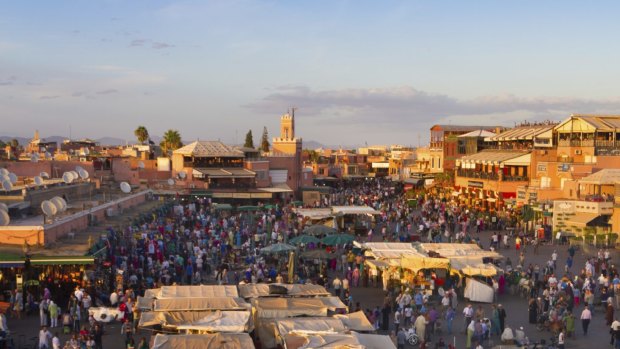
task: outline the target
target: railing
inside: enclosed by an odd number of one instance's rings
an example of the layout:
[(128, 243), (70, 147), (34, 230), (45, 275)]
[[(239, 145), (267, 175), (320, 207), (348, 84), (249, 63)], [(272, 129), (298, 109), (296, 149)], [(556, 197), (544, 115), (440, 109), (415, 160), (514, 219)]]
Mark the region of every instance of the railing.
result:
[(571, 140), (563, 139), (565, 140), (560, 139), (559, 141), (558, 139), (558, 145), (562, 147), (593, 147), (594, 145), (594, 141), (593, 139), (583, 140)]
[(620, 147), (620, 141), (606, 140), (595, 140), (595, 143), (596, 147), (611, 148), (616, 148)]
[(504, 181), (509, 182), (528, 182), (529, 180), (529, 178), (525, 176), (505, 176), (501, 179)]
[(494, 180), (498, 180), (499, 176), (495, 173), (481, 172), (477, 171), (463, 170), (458, 170), (457, 172), (457, 176), (461, 177), (470, 178), (481, 179)]
[(561, 157), (557, 157), (557, 162), (569, 163), (573, 163), (574, 162), (574, 158), (572, 157), (565, 157), (559, 156)]
[(596, 151), (596, 155), (607, 156), (620, 156), (620, 145), (619, 143), (618, 147), (610, 148), (605, 147), (603, 148), (597, 148)]

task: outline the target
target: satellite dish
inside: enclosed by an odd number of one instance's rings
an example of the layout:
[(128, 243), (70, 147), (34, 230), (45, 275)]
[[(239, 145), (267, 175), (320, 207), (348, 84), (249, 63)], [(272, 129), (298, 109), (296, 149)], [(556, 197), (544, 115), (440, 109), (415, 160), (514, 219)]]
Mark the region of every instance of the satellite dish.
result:
[(1, 168), (0, 171), (0, 175), (8, 175), (9, 173), (9, 171), (7, 169), (3, 168)]
[(45, 172), (41, 172), (39, 175), (40, 177), (45, 179), (49, 179), (50, 177), (48, 173), (44, 171)]
[(168, 185), (173, 186), (175, 184), (175, 180), (171, 178), (167, 180)]
[(178, 174), (178, 175), (180, 179), (184, 179), (188, 176), (187, 175), (185, 171), (180, 171)]
[(57, 196), (49, 200), (56, 208), (57, 209), (57, 213), (66, 211), (66, 202), (62, 198)]
[(73, 176), (73, 180), (76, 180), (80, 178), (78, 172), (74, 171), (70, 171), (71, 175)]
[(77, 171), (79, 172), (79, 176), (83, 179), (84, 179), (84, 180), (89, 178), (89, 174), (86, 170), (82, 169), (83, 170)]
[(56, 215), (57, 211), (57, 207), (51, 202), (47, 200), (46, 200), (41, 203), (41, 209), (46, 216), (52, 216)]
[(145, 165), (143, 161), (139, 161), (138, 164), (138, 168), (143, 169), (145, 168)]
[(10, 180), (11, 184), (15, 184), (17, 182), (18, 176), (13, 173), (9, 173), (8, 176)]
[(45, 159), (51, 159), (52, 156), (50, 152), (45, 152)]
[(11, 191), (13, 186), (11, 182), (7, 180), (3, 180), (5, 181), (2, 181), (2, 186), (5, 191)]
[(69, 172), (65, 172), (62, 177), (63, 181), (67, 184), (69, 184), (73, 182), (73, 175)]
[(34, 163), (38, 162), (39, 160), (39, 155), (37, 153), (33, 153), (30, 158), (30, 161)]
[(128, 182), (124, 182), (120, 183), (120, 188), (123, 193), (130, 193), (131, 191), (131, 187)]
[(76, 166), (75, 169), (75, 171), (79, 173), (82, 169), (83, 170), (84, 169), (80, 166)]
[(4, 203), (0, 202), (0, 211), (4, 211), (8, 212), (8, 206)]
[(0, 183), (2, 183), (4, 181), (9, 181), (10, 183), (10, 179), (8, 175), (0, 174)]
[(7, 226), (10, 222), (10, 217), (6, 211), (0, 210), (0, 226)]
[(34, 182), (36, 186), (42, 186), (43, 184), (43, 179), (39, 176), (35, 176), (34, 178)]
[(84, 155), (90, 155), (90, 150), (88, 148), (84, 148)]

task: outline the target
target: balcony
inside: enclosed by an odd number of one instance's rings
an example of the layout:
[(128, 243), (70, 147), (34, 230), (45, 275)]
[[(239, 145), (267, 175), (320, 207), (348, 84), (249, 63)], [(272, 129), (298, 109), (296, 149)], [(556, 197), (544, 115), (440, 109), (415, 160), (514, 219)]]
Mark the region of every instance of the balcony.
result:
[(583, 140), (575, 140), (562, 139), (558, 140), (558, 146), (563, 147), (594, 147), (594, 143), (595, 143), (593, 139)]
[(502, 179), (503, 181), (508, 182), (528, 182), (529, 180), (530, 179), (526, 176), (504, 176)]
[(457, 171), (457, 176), (467, 178), (481, 179), (492, 180), (499, 180), (499, 178), (498, 174), (494, 173), (481, 172), (477, 171), (469, 170), (463, 170), (461, 169)]
[(557, 157), (557, 162), (568, 163), (572, 163), (574, 162), (574, 158), (572, 157), (561, 156)]

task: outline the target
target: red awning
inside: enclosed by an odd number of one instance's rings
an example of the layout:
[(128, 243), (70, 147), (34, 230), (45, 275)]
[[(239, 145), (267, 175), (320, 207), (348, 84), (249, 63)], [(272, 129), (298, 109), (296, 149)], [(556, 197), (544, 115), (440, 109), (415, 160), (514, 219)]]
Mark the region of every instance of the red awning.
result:
[(516, 192), (502, 192), (501, 194), (503, 199), (515, 199), (516, 197)]

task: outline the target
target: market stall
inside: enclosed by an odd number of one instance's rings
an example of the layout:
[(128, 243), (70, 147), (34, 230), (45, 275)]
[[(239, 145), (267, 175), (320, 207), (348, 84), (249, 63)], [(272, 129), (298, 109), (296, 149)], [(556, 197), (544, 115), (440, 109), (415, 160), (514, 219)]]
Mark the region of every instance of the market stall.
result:
[(193, 349), (197, 348), (206, 349), (254, 349), (255, 347), (251, 337), (245, 333), (216, 333), (214, 334), (203, 334), (177, 335), (157, 334), (152, 341), (151, 349)]
[(140, 319), (138, 326), (143, 329), (159, 327), (168, 331), (187, 331), (193, 333), (224, 332), (231, 333), (251, 332), (253, 328), (251, 321), (250, 311), (200, 311), (196, 312), (156, 312), (144, 313)]

